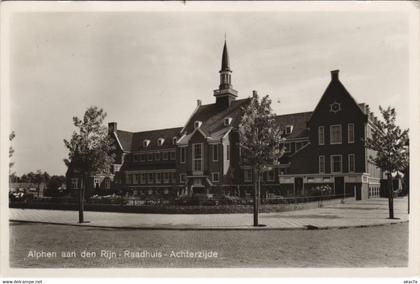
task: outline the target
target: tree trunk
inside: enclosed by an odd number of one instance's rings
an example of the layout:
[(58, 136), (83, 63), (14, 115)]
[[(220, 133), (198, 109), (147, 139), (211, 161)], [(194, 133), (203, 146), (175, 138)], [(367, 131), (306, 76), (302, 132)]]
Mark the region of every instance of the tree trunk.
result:
[(254, 170), (254, 196), (253, 220), (253, 226), (258, 226), (258, 221), (259, 201), (258, 199), (259, 195), (259, 173), (256, 172), (256, 170)]
[(393, 189), (393, 185), (392, 174), (389, 174), (388, 177), (388, 194), (389, 212), (389, 219), (394, 219), (394, 215), (393, 200), (393, 196), (394, 194)]
[(88, 174), (84, 173), (82, 175), (82, 184), (79, 191), (79, 223), (84, 223), (84, 205), (85, 189), (87, 186), (87, 175)]

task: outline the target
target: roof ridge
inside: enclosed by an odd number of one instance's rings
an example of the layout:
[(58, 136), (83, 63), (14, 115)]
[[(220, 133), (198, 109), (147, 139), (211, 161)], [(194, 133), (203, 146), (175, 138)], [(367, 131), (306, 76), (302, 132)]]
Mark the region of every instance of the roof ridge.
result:
[(153, 132), (169, 130), (182, 129), (182, 127), (172, 127), (170, 128), (166, 128), (158, 129), (148, 130), (132, 132), (131, 131), (121, 130), (118, 129), (117, 131), (120, 131), (132, 134), (135, 134), (149, 132)]
[(306, 114), (313, 113), (313, 111), (304, 111), (304, 112), (288, 113), (286, 114), (276, 115), (276, 117), (291, 115)]

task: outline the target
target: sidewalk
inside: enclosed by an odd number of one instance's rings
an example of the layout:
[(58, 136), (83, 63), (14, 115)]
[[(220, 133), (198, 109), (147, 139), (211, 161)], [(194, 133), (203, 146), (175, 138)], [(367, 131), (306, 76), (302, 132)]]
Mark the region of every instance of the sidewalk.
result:
[(197, 214), (144, 214), (100, 212), (85, 211), (85, 219), (89, 223), (78, 224), (78, 211), (43, 210), (27, 209), (10, 209), (9, 221), (14, 221), (61, 224), (65, 225), (88, 226), (118, 228), (143, 229), (209, 230), (272, 229), (317, 229), (370, 226), (408, 222), (407, 206), (408, 202), (407, 197), (394, 199), (394, 214), (397, 219), (391, 220), (387, 219), (388, 215), (388, 200), (384, 198), (376, 198), (363, 201), (348, 200), (343, 204), (328, 205), (322, 208), (272, 213), (259, 213), (259, 223), (267, 226), (256, 228), (252, 226), (253, 214), (207, 214), (203, 215)]

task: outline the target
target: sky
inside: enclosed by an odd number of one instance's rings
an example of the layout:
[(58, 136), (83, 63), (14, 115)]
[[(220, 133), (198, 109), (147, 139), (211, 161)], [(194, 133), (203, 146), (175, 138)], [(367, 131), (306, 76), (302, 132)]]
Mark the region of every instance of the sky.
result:
[(262, 95), (269, 94), (273, 101), (272, 107), (277, 114), (312, 111), (329, 83), (331, 70), (339, 69), (341, 82), (359, 103), (366, 102), (377, 115), (379, 105), (396, 107), (398, 122), (404, 129), (409, 127), (408, 102), (408, 53), (409, 32), (407, 15), (401, 12), (207, 12), (153, 12), (17, 13), (12, 18), (10, 34), (10, 100), (11, 129), (15, 131), (13, 169), (18, 175), (39, 169), (55, 174), (65, 174), (66, 168), (62, 160), (68, 156), (62, 139), (70, 138), (73, 129), (72, 116), (81, 116), (90, 105), (97, 105), (107, 112), (106, 122), (115, 121), (122, 130), (139, 131), (183, 126), (195, 108), (198, 98), (205, 104), (214, 102), (213, 90), (218, 88), (222, 49), (226, 32), (234, 88), (239, 91), (239, 98), (249, 97), (255, 89)]

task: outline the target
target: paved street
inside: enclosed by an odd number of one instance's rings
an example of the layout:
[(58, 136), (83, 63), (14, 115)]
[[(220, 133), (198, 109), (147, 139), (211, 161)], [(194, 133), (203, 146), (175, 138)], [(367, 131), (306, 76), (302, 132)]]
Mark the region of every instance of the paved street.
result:
[[(260, 223), (267, 225), (267, 228), (292, 229), (301, 229), (311, 225), (320, 228), (364, 226), (398, 223), (408, 221), (407, 206), (407, 198), (398, 198), (394, 200), (395, 216), (398, 220), (388, 220), (388, 202), (386, 198), (375, 198), (364, 201), (347, 200), (344, 204), (325, 205), (321, 208), (283, 212), (260, 214)], [(224, 229), (247, 229), (252, 227), (252, 214), (143, 214), (99, 212), (85, 212), (86, 220), (91, 221), (80, 226), (122, 227), (126, 228), (185, 229), (205, 229), (209, 228)], [(73, 211), (18, 209), (10, 209), (10, 220), (26, 221), (78, 225), (78, 211)]]
[[(281, 230), (259, 231), (246, 230), (234, 231), (191, 231), (169, 230), (139, 230), (83, 227), (29, 223), (18, 223), (10, 222), (10, 267), (48, 268), (69, 267), (87, 268), (92, 267), (292, 267), (391, 267), (407, 265), (408, 245), (408, 223), (360, 228), (317, 230)], [(200, 251), (212, 252), (213, 257), (206, 259), (195, 253)], [(80, 254), (87, 249), (90, 253), (89, 257)], [(61, 252), (68, 252), (71, 257), (62, 257)], [(195, 255), (190, 258), (186, 250)], [(51, 256), (55, 253), (55, 257), (47, 257), (47, 252)], [(37, 250), (31, 254), (30, 250)], [(101, 250), (105, 251), (101, 257)]]

